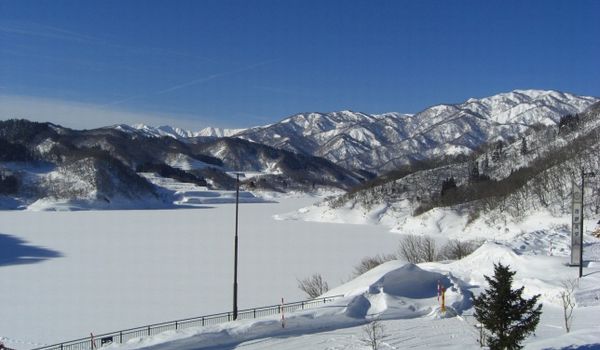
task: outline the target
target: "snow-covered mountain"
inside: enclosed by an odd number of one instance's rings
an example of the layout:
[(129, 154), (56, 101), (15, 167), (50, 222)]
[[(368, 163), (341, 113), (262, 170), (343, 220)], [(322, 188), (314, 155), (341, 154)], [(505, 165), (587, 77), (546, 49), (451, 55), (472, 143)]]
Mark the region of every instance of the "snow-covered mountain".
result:
[(152, 127), (141, 124), (131, 126), (117, 125), (112, 127), (130, 133), (134, 132), (153, 137), (169, 136), (181, 140), (197, 137), (236, 137), (298, 153), (325, 158), (345, 168), (381, 173), (418, 161), (463, 154), (469, 154), (485, 143), (499, 139), (508, 140), (516, 138), (529, 129), (541, 125), (556, 125), (562, 115), (581, 112), (599, 99), (595, 97), (582, 96), (551, 90), (515, 90), (479, 99), (471, 98), (462, 103), (434, 105), (414, 115), (394, 112), (379, 114), (345, 111), (325, 113), (314, 112), (297, 114), (272, 124), (244, 129), (225, 129), (208, 127), (196, 132), (168, 126)]
[(117, 130), (132, 134), (134, 133), (141, 134), (147, 137), (161, 137), (166, 136), (181, 140), (196, 137), (228, 137), (241, 132), (246, 129), (230, 129), (207, 127), (199, 131), (192, 131), (166, 125), (155, 127), (142, 124), (126, 125), (128, 124), (118, 124), (109, 127)]
[(220, 159), (227, 168), (250, 172), (259, 172), (264, 173), (246, 182), (253, 188), (266, 188), (286, 192), (290, 190), (310, 190), (322, 186), (331, 186), (347, 190), (368, 179), (362, 174), (347, 170), (323, 158), (297, 153), (236, 138), (220, 138), (207, 142), (194, 143), (195, 140), (190, 142), (190, 146), (197, 152)]
[[(253, 172), (252, 177), (242, 179), (242, 185), (255, 189), (265, 189), (283, 191), (315, 191), (334, 188), (347, 190), (366, 180), (365, 176), (347, 170), (325, 159), (286, 151), (240, 139), (211, 137), (183, 137), (190, 134), (178, 129), (165, 127), (158, 129), (123, 125), (89, 130), (72, 130), (48, 123), (37, 123), (24, 120), (0, 121), (0, 208), (26, 207), (39, 200), (74, 201), (85, 204), (77, 207), (145, 207), (164, 204), (170, 206), (169, 195), (161, 196), (166, 192), (147, 181), (147, 176), (141, 178), (139, 173), (157, 173), (162, 177), (207, 187), (213, 190), (230, 190), (235, 188), (235, 178), (226, 173), (232, 171)], [(157, 132), (162, 132), (164, 137), (157, 137)]]
[[(556, 217), (570, 213), (572, 198), (572, 181), (580, 184), (579, 173), (583, 170), (596, 172), (600, 167), (600, 101), (578, 114), (562, 116), (557, 125), (539, 126), (511, 142), (497, 141), (485, 144), (480, 150), (469, 157), (440, 164), (432, 162), (425, 168), (414, 167), (405, 171), (392, 172), (380, 177), (374, 181), (340, 196), (331, 198), (319, 204), (290, 215), (295, 219), (321, 221), (383, 224), (398, 232), (424, 233), (453, 231), (457, 238), (468, 236), (495, 229), (494, 221), (513, 221), (515, 225), (528, 216), (540, 211)], [(600, 213), (599, 177), (591, 177), (585, 180), (586, 212), (592, 215)], [(497, 237), (501, 237), (504, 232), (496, 232)]]
[(515, 90), (480, 99), (470, 99), (460, 104), (442, 104), (430, 107), (414, 115), (391, 113), (377, 115), (348, 111), (328, 113), (305, 113), (294, 115), (272, 125), (247, 129), (234, 136), (273, 146), (322, 157), (346, 168), (361, 169), (377, 172), (384, 172), (415, 161), (450, 155), (468, 154), (490, 140), (514, 138), (534, 126), (557, 124), (562, 115), (580, 112), (599, 99), (592, 97), (581, 96), (555, 91), (533, 90)]
[(229, 129), (209, 127), (206, 127), (198, 132), (194, 133), (196, 137), (200, 136), (209, 137), (229, 137), (241, 132), (242, 132), (246, 129), (241, 128), (235, 129)]

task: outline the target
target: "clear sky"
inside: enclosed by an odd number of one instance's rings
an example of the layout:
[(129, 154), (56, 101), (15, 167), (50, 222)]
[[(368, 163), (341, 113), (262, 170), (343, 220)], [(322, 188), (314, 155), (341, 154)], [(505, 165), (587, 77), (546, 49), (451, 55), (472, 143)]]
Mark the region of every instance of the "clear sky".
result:
[(517, 89), (531, 88), (560, 90), (585, 95), (600, 96), (600, 1), (421, 1), (229, 0), (168, 1), (96, 0), (50, 1), (0, 0), (0, 118), (25, 117), (36, 120), (46, 120), (77, 128), (94, 127), (122, 122), (143, 122), (153, 125), (167, 124), (193, 129), (209, 126), (242, 127), (271, 123), (298, 112), (315, 111), (325, 112), (346, 109), (374, 113), (393, 111), (414, 113), (436, 103), (457, 103), (472, 97), (482, 97)]

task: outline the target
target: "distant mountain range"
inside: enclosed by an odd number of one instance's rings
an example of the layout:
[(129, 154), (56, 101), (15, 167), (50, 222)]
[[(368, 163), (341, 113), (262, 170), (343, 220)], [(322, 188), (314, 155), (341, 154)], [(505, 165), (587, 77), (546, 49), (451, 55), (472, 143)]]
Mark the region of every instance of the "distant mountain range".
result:
[[(553, 119), (547, 119), (547, 126), (539, 125), (519, 135), (512, 135), (512, 141), (495, 141), (484, 145), (470, 156), (459, 159), (448, 159), (444, 162), (426, 162), (415, 167), (390, 172), (341, 195), (294, 213), (293, 218), (298, 219), (339, 222), (346, 220), (356, 223), (383, 224), (398, 232), (408, 233), (461, 232), (474, 237), (491, 233), (502, 236), (507, 223), (518, 223), (535, 211), (548, 213), (557, 218), (569, 214), (572, 208), (572, 186), (581, 186), (580, 172), (597, 172), (600, 167), (600, 101), (575, 114), (567, 114), (561, 117), (556, 126)], [(585, 211), (593, 218), (600, 214), (600, 177), (592, 176), (585, 180)], [(514, 114), (506, 118), (522, 117)]]
[(430, 107), (416, 114), (389, 113), (377, 115), (348, 111), (325, 113), (303, 113), (294, 115), (272, 124), (245, 129), (204, 129), (199, 132), (193, 132), (167, 127), (154, 128), (143, 125), (133, 127), (153, 136), (169, 136), (181, 139), (202, 136), (231, 136), (303, 154), (325, 158), (345, 168), (380, 173), (417, 161), (450, 155), (468, 154), (482, 145), (494, 140), (510, 140), (532, 128), (541, 125), (556, 125), (563, 115), (582, 111), (599, 99), (595, 97), (580, 96), (556, 91), (534, 90), (516, 90), (480, 99), (471, 99), (459, 104), (441, 104)]
[(327, 113), (304, 113), (293, 115), (273, 124), (243, 129), (224, 129), (208, 128), (195, 132), (168, 126), (156, 127), (120, 124), (92, 130), (73, 130), (49, 123), (36, 123), (23, 120), (0, 121), (0, 207), (24, 206), (41, 199), (95, 201), (106, 203), (137, 202), (136, 206), (160, 207), (166, 193), (139, 173), (150, 171), (166, 177), (216, 189), (233, 189), (234, 179), (227, 173), (237, 171), (252, 172), (257, 174), (242, 181), (245, 188), (281, 191), (315, 191), (323, 188), (352, 189), (379, 174), (425, 161), (464, 157), (471, 154), (479, 154), (494, 142), (501, 141), (510, 144), (534, 131), (557, 126), (564, 115), (580, 113), (599, 99), (554, 91), (517, 90), (481, 99), (470, 99), (460, 104), (435, 105), (416, 114), (389, 113), (378, 115), (347, 111)]
[(245, 130), (246, 129), (225, 129), (221, 128), (207, 127), (199, 131), (195, 132), (179, 128), (173, 127), (167, 125), (156, 127), (149, 126), (144, 124), (136, 124), (132, 125), (122, 124), (118, 124), (111, 127), (113, 128), (128, 133), (141, 133), (149, 137), (160, 137), (167, 136), (178, 139), (184, 139), (196, 137), (227, 137), (232, 136)]
[(152, 184), (139, 173), (148, 171), (183, 182), (189, 182), (212, 189), (231, 190), (235, 188), (235, 181), (227, 172), (246, 172), (259, 173), (249, 178), (242, 178), (244, 188), (278, 191), (316, 191), (323, 188), (349, 189), (368, 179), (363, 175), (340, 167), (325, 159), (274, 148), (241, 139), (210, 137), (186, 138), (184, 142), (175, 137), (149, 135), (147, 131), (122, 126), (85, 130), (73, 130), (49, 123), (38, 123), (25, 120), (0, 121), (0, 208), (20, 208), (27, 207), (39, 200), (80, 202), (82, 208), (97, 207), (106, 208), (161, 207), (173, 202), (167, 191)]

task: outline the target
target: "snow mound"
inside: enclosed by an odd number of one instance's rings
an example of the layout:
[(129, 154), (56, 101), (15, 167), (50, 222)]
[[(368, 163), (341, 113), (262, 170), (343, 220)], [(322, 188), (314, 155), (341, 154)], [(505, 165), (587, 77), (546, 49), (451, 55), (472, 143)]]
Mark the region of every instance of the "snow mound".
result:
[(477, 266), (493, 266), (493, 264), (499, 262), (505, 265), (515, 266), (523, 262), (524, 257), (520, 256), (511, 248), (502, 244), (493, 242), (486, 242), (474, 252), (460, 261), (462, 265)]
[(367, 277), (362, 276), (358, 277), (359, 281), (368, 280), (376, 274), (380, 276), (377, 280), (364, 288), (366, 291), (350, 300), (345, 315), (352, 318), (358, 318), (367, 320), (376, 318), (389, 319), (404, 319), (420, 317), (428, 315), (438, 318), (447, 317), (446, 313), (441, 313), (438, 295), (438, 283), (447, 290), (447, 309), (451, 315), (455, 315), (470, 306), (470, 293), (459, 286), (467, 285), (455, 280), (452, 276), (423, 269), (414, 264), (403, 262), (401, 266), (382, 273), (392, 266), (398, 266), (398, 262), (389, 262), (384, 267), (367, 272)]
[(451, 284), (449, 278), (440, 273), (423, 270), (416, 265), (409, 263), (402, 267), (385, 274), (375, 286), (381, 286), (383, 292), (389, 295), (417, 299), (431, 298), (437, 296), (437, 285), (438, 281), (447, 289)]

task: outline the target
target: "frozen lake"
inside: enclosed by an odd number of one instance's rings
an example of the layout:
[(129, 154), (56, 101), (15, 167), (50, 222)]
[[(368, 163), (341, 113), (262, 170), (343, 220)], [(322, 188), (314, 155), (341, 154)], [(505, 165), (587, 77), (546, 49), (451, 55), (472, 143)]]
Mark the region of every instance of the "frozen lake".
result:
[[(0, 211), (0, 304), (0, 335), (23, 344), (19, 349), (87, 336), (91, 331), (95, 334), (157, 322), (226, 311), (232, 308), (233, 245), (235, 205), (223, 204), (199, 209), (107, 211), (46, 212)], [(297, 280), (319, 271), (333, 288), (351, 275), (352, 269), (364, 256), (395, 252), (399, 236), (377, 226), (274, 220), (273, 215), (292, 211), (313, 203), (316, 198), (278, 198), (278, 203), (240, 204), (240, 225), (239, 308), (278, 304), (282, 296), (289, 301), (304, 299), (304, 295), (297, 287)]]

